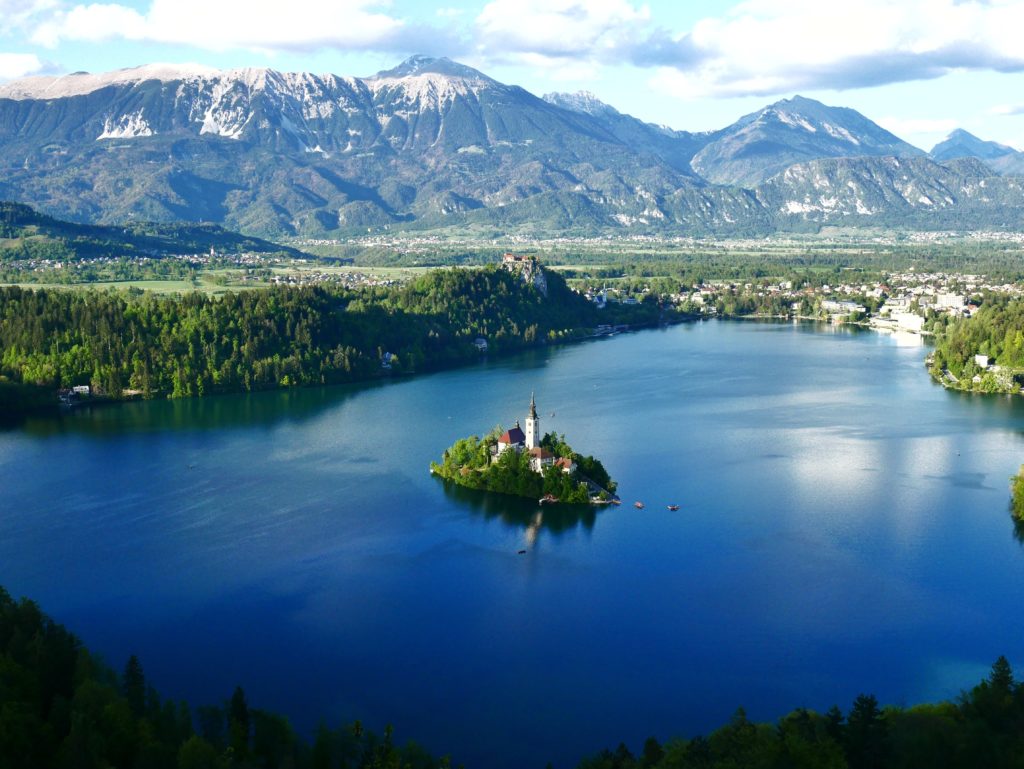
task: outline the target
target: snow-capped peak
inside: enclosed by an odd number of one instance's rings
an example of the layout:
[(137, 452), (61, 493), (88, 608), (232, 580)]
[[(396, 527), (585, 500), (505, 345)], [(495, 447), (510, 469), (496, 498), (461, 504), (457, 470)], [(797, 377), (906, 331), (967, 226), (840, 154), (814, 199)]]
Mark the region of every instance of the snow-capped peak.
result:
[(178, 64), (154, 63), (131, 68), (126, 68), (98, 74), (79, 72), (56, 76), (34, 76), (13, 81), (0, 86), (0, 98), (17, 99), (53, 99), (87, 94), (109, 86), (155, 80), (167, 82), (171, 81), (209, 78), (218, 75), (218, 69), (197, 64)]

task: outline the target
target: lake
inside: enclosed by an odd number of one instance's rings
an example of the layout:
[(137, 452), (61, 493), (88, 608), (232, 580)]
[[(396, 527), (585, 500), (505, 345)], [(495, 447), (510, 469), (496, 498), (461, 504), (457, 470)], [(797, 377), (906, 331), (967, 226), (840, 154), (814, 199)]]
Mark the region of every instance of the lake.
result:
[[(722, 725), (741, 704), (752, 719), (771, 720), (796, 707), (846, 709), (861, 691), (895, 705), (951, 697), (980, 680), (998, 654), (1024, 665), (1024, 554), (1008, 514), (1008, 479), (1024, 460), (1024, 404), (1017, 400), (950, 393), (929, 381), (918, 344), (865, 331), (803, 325), (712, 321), (636, 333), (383, 384), (146, 403), (85, 410), (0, 433), (0, 582), (14, 595), (32, 597), (120, 671), (133, 652), (161, 694), (199, 704), (223, 701), (241, 683), (251, 706), (285, 713), (301, 731), (360, 718), (374, 730), (392, 722), (401, 741), (411, 738), (472, 768), (571, 767), (584, 755), (623, 741), (638, 751), (645, 737), (691, 736)], [(563, 432), (576, 449), (599, 457), (618, 482), (624, 505), (599, 511), (543, 510), (528, 501), (449, 489), (428, 473), (428, 463), (457, 438), (524, 419), (534, 390), (543, 429)]]

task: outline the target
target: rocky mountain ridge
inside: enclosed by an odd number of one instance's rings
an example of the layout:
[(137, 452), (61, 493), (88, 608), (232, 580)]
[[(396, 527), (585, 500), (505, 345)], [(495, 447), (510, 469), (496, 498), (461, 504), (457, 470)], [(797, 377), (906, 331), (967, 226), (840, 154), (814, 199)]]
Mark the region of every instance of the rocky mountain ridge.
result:
[(363, 233), (389, 228), (469, 228), (486, 232), (544, 233), (667, 232), (690, 234), (756, 233), (842, 221), (857, 224), (891, 223), (911, 211), (926, 227), (972, 216), (1019, 226), (1006, 214), (1016, 187), (982, 164), (938, 163), (858, 113), (798, 97), (775, 103), (716, 132), (692, 133), (641, 122), (586, 94), (537, 96), (448, 59), (413, 57), (394, 68), (363, 78), (257, 69), (215, 70), (196, 65), (152, 65), (100, 75), (77, 73), (54, 78), (31, 78), (0, 86), (0, 199), (23, 200), (48, 213), (82, 222), (211, 221), (239, 231), (273, 237)]

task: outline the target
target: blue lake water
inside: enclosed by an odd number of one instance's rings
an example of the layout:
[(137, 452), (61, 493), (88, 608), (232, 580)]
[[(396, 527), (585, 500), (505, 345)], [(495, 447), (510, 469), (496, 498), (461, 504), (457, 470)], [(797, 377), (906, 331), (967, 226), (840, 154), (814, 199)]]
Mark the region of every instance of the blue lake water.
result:
[[(740, 704), (755, 719), (773, 719), (797, 706), (845, 709), (860, 691), (899, 705), (954, 695), (980, 680), (999, 653), (1024, 665), (1024, 555), (1008, 516), (1008, 479), (1024, 460), (1024, 404), (1014, 399), (951, 394), (930, 382), (922, 365), (925, 349), (872, 333), (783, 324), (708, 322), (622, 336), (380, 385), (126, 405), (36, 421), (0, 435), (0, 582), (13, 594), (31, 596), (119, 670), (134, 652), (161, 693), (197, 704), (222, 701), (241, 682), (251, 705), (286, 713), (300, 729), (359, 718), (473, 767), (573, 766), (583, 755), (624, 740), (636, 750), (646, 736), (694, 735), (724, 723)], [(428, 474), (428, 463), (457, 438), (525, 417), (531, 391), (536, 391), (542, 430), (561, 431), (578, 450), (599, 456), (618, 483), (624, 506), (585, 514), (539, 509), (530, 502), (449, 490)]]

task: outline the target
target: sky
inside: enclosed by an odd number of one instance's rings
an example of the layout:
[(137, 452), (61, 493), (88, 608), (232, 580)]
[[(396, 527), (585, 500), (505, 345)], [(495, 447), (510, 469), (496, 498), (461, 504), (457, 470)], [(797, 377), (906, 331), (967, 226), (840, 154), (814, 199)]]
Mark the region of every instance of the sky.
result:
[(1024, 0), (855, 0), (749, 0), (714, 2), (705, 0), (450, 0), (433, 3), (411, 0), (98, 0), (84, 4), (68, 0), (0, 0), (0, 82), (28, 75), (104, 71), (155, 62), (196, 63), (222, 68), (257, 67), (363, 76), (394, 66), (412, 54), (445, 56), (477, 68), (499, 81), (519, 85), (534, 93), (587, 90), (620, 111), (652, 122), (692, 131), (718, 129), (774, 101), (798, 94), (856, 110), (913, 144), (928, 150), (956, 127), (1024, 151)]

